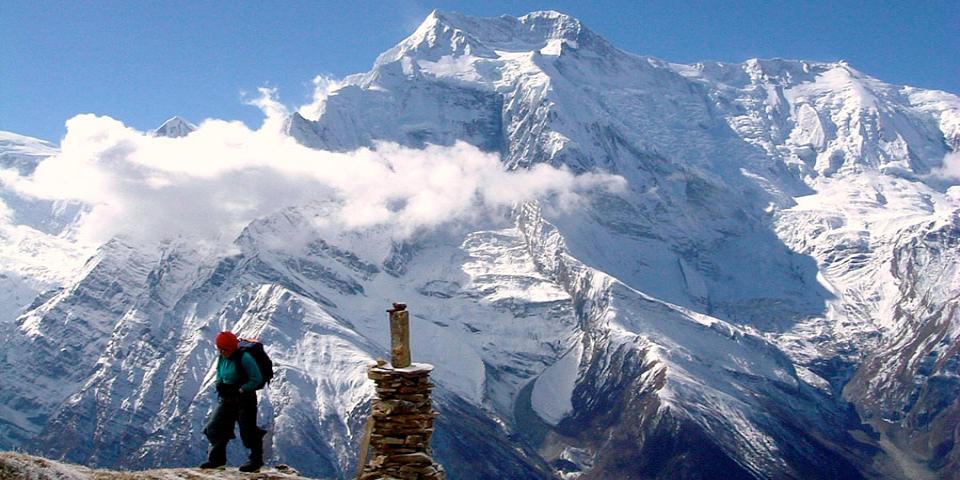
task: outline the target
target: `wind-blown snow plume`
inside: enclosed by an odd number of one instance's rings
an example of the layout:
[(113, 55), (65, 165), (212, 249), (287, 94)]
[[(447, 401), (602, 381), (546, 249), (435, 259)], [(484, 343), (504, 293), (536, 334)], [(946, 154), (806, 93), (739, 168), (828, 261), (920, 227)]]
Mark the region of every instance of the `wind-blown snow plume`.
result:
[(566, 170), (543, 165), (528, 171), (507, 172), (496, 155), (485, 153), (465, 143), (417, 150), (386, 143), (347, 153), (335, 153), (308, 149), (280, 132), (275, 123), (288, 111), (273, 98), (273, 91), (261, 89), (261, 97), (252, 102), (266, 114), (263, 127), (253, 131), (239, 122), (207, 120), (194, 132), (182, 138), (155, 137), (130, 128), (115, 119), (86, 114), (70, 119), (60, 153), (42, 162), (31, 176), (23, 177), (10, 170), (3, 172), (0, 181), (24, 195), (45, 199), (80, 200), (92, 208), (78, 226), (77, 238), (97, 244), (119, 233), (149, 241), (181, 235), (198, 236), (209, 241), (231, 241), (251, 220), (285, 207), (321, 201), (339, 205), (333, 216), (317, 221), (330, 222), (338, 228), (363, 228), (390, 223), (403, 226), (388, 233), (397, 238), (459, 218), (475, 218), (521, 202), (550, 197), (562, 206), (575, 202), (579, 194), (594, 188), (617, 189), (624, 187), (623, 178), (604, 174), (574, 175)]

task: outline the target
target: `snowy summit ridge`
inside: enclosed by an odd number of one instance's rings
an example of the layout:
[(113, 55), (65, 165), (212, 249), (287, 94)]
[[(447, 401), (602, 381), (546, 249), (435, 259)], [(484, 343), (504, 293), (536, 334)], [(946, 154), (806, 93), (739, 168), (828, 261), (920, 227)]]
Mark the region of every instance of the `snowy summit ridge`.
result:
[[(98, 465), (147, 467), (197, 462), (203, 420), (211, 405), (212, 334), (226, 328), (264, 340), (278, 364), (278, 376), (262, 395), (272, 455), (313, 476), (350, 476), (372, 389), (363, 369), (390, 349), (382, 309), (398, 298), (410, 305), (414, 357), (437, 366), (435, 456), (453, 476), (488, 478), (949, 478), (960, 466), (955, 427), (960, 403), (960, 177), (954, 175), (960, 140), (960, 99), (954, 94), (887, 84), (845, 64), (776, 59), (682, 65), (620, 51), (568, 15), (541, 11), (520, 17), (478, 18), (435, 11), (407, 38), (381, 55), (369, 71), (332, 83), (310, 108), (286, 118), (282, 153), (312, 149), (346, 155), (387, 151), (492, 156), (513, 173), (618, 175), (623, 189), (593, 189), (565, 210), (545, 199), (516, 204), (505, 217), (477, 215), (396, 238), (384, 227), (326, 229), (339, 205), (326, 197), (275, 206), (245, 225), (227, 251), (203, 249), (186, 235), (143, 246), (119, 236), (100, 246), (73, 274), (37, 276), (25, 242), (4, 252), (21, 267), (4, 279), (20, 293), (4, 298), (0, 444)], [(70, 221), (63, 230), (30, 231), (53, 251), (69, 244)], [(430, 167), (445, 186), (464, 175), (448, 157)], [(393, 200), (387, 212), (409, 206)]]
[(545, 47), (553, 41), (564, 40), (571, 42), (580, 42), (589, 41), (607, 43), (589, 30), (577, 19), (555, 11), (534, 12), (518, 18), (503, 16), (496, 19), (480, 19), (453, 13), (442, 13), (435, 10), (421, 25), (413, 35), (399, 45), (401, 46), (431, 43), (440, 38), (444, 38), (441, 32), (445, 32), (449, 37), (456, 38), (460, 36), (472, 38), (490, 50), (497, 50), (517, 52), (527, 52), (536, 51)]
[(378, 57), (374, 67), (391, 63), (405, 57), (428, 61), (437, 61), (446, 56), (457, 57), (499, 58), (503, 53), (525, 53), (538, 52), (558, 54), (562, 44), (572, 48), (584, 47), (591, 48), (601, 54), (608, 54), (616, 51), (606, 40), (590, 31), (576, 18), (554, 11), (534, 12), (517, 18), (505, 15), (497, 18), (480, 18), (434, 10), (417, 29), (414, 33), (394, 47)]

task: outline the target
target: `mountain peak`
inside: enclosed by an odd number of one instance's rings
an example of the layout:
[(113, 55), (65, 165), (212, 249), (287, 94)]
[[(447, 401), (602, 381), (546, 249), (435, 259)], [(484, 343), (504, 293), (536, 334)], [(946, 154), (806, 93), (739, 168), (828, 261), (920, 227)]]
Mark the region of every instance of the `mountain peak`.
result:
[(444, 56), (455, 56), (469, 55), (484, 58), (495, 58), (499, 56), (498, 52), (513, 52), (536, 51), (559, 42), (564, 42), (581, 47), (597, 46), (606, 50), (610, 47), (606, 41), (586, 28), (578, 19), (560, 12), (550, 10), (533, 12), (520, 17), (504, 16), (490, 18), (474, 17), (457, 13), (434, 10), (427, 16), (414, 33), (379, 58), (377, 63), (381, 65), (392, 62), (404, 57), (435, 61)]
[(573, 39), (573, 36), (579, 35), (583, 31), (588, 31), (578, 19), (569, 15), (553, 10), (531, 12), (516, 19), (523, 25), (529, 26), (530, 29), (547, 27), (544, 31), (546, 38), (554, 39), (563, 38), (568, 38)]
[(196, 130), (197, 126), (179, 116), (174, 116), (167, 120), (159, 127), (150, 132), (153, 136), (174, 138), (183, 137)]
[(474, 17), (454, 12), (445, 12), (438, 10), (433, 10), (427, 17), (421, 25), (433, 26), (438, 24), (467, 32), (483, 40), (492, 40), (488, 37), (492, 30), (507, 28), (526, 30), (533, 32), (544, 39), (553, 39), (562, 38), (566, 35), (578, 33), (585, 28), (578, 19), (569, 15), (553, 10), (534, 11), (519, 17), (504, 15), (497, 17)]

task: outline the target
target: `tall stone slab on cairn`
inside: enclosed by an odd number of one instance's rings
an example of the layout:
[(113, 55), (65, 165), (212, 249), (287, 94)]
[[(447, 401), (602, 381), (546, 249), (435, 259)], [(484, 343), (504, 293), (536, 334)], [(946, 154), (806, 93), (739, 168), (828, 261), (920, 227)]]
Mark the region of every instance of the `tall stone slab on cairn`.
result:
[[(409, 314), (404, 304), (395, 303), (389, 312), (391, 328), (391, 362), (379, 361), (368, 369), (368, 377), (376, 383), (377, 398), (373, 402), (371, 417), (368, 423), (368, 436), (361, 447), (358, 480), (382, 479), (415, 480), (445, 480), (446, 476), (442, 466), (433, 460), (430, 444), (436, 414), (433, 410), (430, 392), (433, 386), (429, 381), (429, 375), (434, 366), (427, 364), (411, 363), (409, 343)], [(367, 455), (371, 447), (373, 455)]]

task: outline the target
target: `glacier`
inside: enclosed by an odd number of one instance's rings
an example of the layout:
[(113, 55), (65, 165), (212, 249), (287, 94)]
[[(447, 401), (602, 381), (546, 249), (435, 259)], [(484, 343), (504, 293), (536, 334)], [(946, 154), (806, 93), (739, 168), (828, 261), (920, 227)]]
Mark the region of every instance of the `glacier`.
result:
[[(498, 157), (506, 170), (525, 173), (545, 164), (579, 174), (602, 173), (623, 178), (623, 190), (596, 189), (567, 209), (544, 199), (395, 238), (381, 224), (335, 231), (317, 225), (339, 207), (323, 198), (275, 207), (216, 249), (187, 234), (151, 241), (119, 235), (95, 246), (78, 241), (75, 228), (94, 207), (75, 201), (34, 198), (13, 186), (59, 152), (52, 144), (10, 133), (0, 133), (1, 305), (0, 445), (94, 466), (137, 468), (195, 465), (206, 452), (200, 427), (212, 407), (212, 336), (226, 328), (265, 342), (278, 367), (276, 379), (261, 394), (261, 423), (269, 428), (267, 456), (315, 477), (351, 477), (373, 389), (365, 374), (367, 365), (390, 352), (385, 310), (394, 300), (409, 303), (414, 359), (433, 364), (438, 427), (434, 437), (435, 456), (455, 478), (958, 478), (960, 459), (955, 426), (960, 415), (960, 179), (943, 174), (946, 159), (960, 151), (960, 98), (954, 94), (886, 84), (846, 64), (777, 59), (683, 65), (621, 51), (572, 17), (551, 11), (486, 19), (434, 11), (410, 36), (379, 56), (371, 70), (336, 82), (318, 105), (288, 114), (282, 132), (303, 146), (330, 152), (468, 144)], [(204, 130), (176, 116), (149, 134), (181, 142)]]

